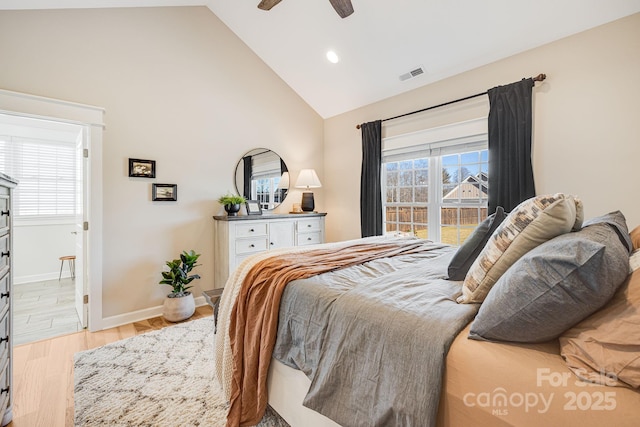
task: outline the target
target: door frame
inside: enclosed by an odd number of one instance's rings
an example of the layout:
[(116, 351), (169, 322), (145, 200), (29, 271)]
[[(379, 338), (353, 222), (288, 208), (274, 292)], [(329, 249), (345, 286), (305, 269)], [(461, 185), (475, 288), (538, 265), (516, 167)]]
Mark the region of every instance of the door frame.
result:
[(86, 204), (87, 209), (85, 213), (88, 223), (86, 238), (87, 245), (84, 251), (87, 255), (84, 264), (85, 271), (76, 273), (82, 274), (87, 281), (88, 309), (88, 329), (93, 332), (101, 330), (103, 322), (102, 309), (102, 219), (103, 212), (102, 169), (102, 152), (105, 108), (104, 108), (0, 89), (0, 113), (31, 118), (50, 120), (75, 124), (85, 127), (87, 132), (88, 163), (87, 180), (90, 198)]

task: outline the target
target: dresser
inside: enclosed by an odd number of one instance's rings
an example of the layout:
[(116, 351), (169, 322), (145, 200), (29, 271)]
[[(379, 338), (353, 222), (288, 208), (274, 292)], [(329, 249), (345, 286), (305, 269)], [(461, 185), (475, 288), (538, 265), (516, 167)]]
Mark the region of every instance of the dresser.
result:
[(10, 296), (12, 292), (12, 263), (11, 259), (12, 249), (12, 240), (11, 236), (12, 224), (11, 214), (12, 210), (11, 200), (12, 192), (17, 183), (11, 178), (0, 172), (0, 408), (2, 416), (2, 426), (7, 425), (12, 419), (12, 340), (11, 336), (13, 328), (12, 321)]
[(230, 216), (214, 216), (214, 288), (223, 288), (230, 274), (244, 259), (252, 255), (273, 249), (324, 243), (325, 217), (327, 213), (304, 213), (302, 214), (281, 214)]

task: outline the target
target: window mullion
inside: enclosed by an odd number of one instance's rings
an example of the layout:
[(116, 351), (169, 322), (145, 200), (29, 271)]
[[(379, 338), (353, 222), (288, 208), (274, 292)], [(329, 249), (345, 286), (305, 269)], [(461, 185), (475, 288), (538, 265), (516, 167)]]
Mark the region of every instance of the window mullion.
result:
[(434, 156), (429, 158), (429, 176), (430, 184), (428, 213), (429, 229), (429, 239), (437, 242), (441, 240), (440, 219), (440, 201), (442, 193), (442, 168), (441, 161), (439, 156)]

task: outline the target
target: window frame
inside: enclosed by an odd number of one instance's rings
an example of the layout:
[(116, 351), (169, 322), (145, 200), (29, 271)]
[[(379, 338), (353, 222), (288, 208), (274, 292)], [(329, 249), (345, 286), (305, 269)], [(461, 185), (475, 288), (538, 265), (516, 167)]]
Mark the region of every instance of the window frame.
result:
[[(442, 158), (447, 155), (488, 150), (487, 117), (471, 120), (396, 136), (383, 139), (382, 168), (381, 174), (383, 229), (385, 234), (398, 232), (399, 227), (394, 231), (387, 232), (387, 208), (389, 204), (387, 200), (387, 163), (426, 158), (428, 162), (428, 198), (426, 204), (413, 202), (404, 205), (399, 201), (390, 203), (395, 206), (427, 206), (427, 238), (433, 241), (440, 242), (442, 238), (442, 227), (446, 225), (441, 223), (441, 209), (448, 207), (462, 208), (467, 207), (486, 209), (488, 200), (477, 203), (444, 203), (443, 198), (442, 167)], [(458, 215), (457, 234), (457, 245), (461, 244), (460, 239), (460, 224)], [(414, 221), (412, 208), (411, 218), (412, 230)], [(481, 156), (479, 165), (483, 164)], [(479, 210), (479, 221), (482, 214)]]

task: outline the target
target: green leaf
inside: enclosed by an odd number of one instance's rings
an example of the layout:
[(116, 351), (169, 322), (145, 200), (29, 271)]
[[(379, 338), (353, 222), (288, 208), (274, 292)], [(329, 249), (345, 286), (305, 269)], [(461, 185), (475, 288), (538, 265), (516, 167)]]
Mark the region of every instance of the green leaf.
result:
[(161, 274), (163, 278), (159, 283), (171, 286), (173, 287), (172, 294), (182, 293), (193, 286), (184, 286), (196, 279), (202, 278), (197, 274), (189, 276), (188, 274), (193, 268), (197, 267), (196, 263), (201, 254), (197, 254), (193, 249), (188, 252), (184, 251), (179, 255), (180, 259), (175, 259), (170, 261), (166, 261), (166, 265), (169, 269), (169, 271), (162, 271)]

